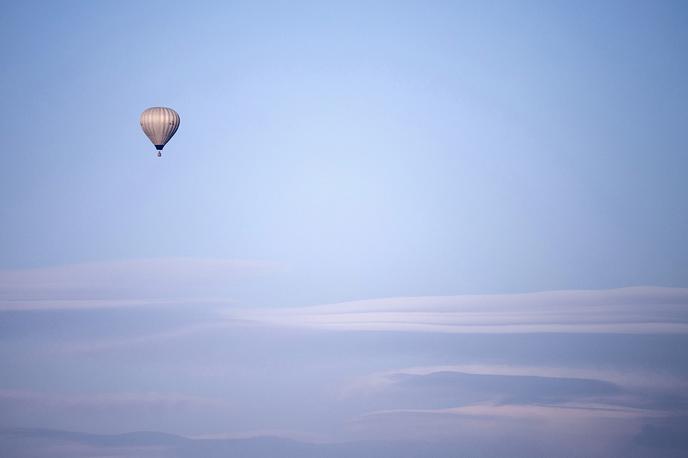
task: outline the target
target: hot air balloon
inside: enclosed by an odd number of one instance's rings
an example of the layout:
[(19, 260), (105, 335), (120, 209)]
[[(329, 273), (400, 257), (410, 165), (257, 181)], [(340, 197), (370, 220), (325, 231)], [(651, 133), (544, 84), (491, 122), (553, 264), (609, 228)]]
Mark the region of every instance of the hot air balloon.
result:
[(141, 114), (140, 123), (143, 130), (146, 135), (151, 141), (157, 149), (157, 156), (161, 158), (161, 152), (165, 145), (172, 137), (176, 132), (180, 124), (180, 118), (177, 112), (170, 108), (164, 107), (152, 107), (147, 109)]

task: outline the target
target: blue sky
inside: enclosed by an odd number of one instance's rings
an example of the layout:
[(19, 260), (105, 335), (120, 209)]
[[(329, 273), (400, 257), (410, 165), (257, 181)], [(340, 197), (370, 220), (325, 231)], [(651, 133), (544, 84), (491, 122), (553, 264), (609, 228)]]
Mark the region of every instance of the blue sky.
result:
[[(432, 439), (445, 450), (498, 455), (470, 418), (493, 415), (492, 431), (509, 444), (532, 444), (538, 429), (515, 427), (508, 418), (553, 418), (549, 452), (578, 441), (570, 431), (601, 434), (582, 455), (657, 456), (657, 443), (667, 455), (685, 452), (671, 434), (686, 429), (688, 362), (675, 348), (685, 348), (688, 316), (688, 192), (685, 124), (688, 117), (688, 8), (681, 2), (171, 2), (4, 2), (0, 24), (3, 70), (0, 74), (0, 193), (0, 368), (0, 427), (36, 427), (110, 434), (146, 429), (196, 437), (271, 435), (328, 442), (382, 439), (397, 442), (417, 430), (419, 440)], [(182, 124), (159, 160), (137, 122), (142, 110), (155, 105), (175, 108)], [(626, 410), (613, 420), (590, 413), (612, 405)], [(476, 391), (473, 377), (495, 377), (491, 390)], [(585, 405), (590, 416), (566, 416)], [(474, 431), (471, 444), (456, 431)], [(64, 414), (78, 409), (81, 421)]]

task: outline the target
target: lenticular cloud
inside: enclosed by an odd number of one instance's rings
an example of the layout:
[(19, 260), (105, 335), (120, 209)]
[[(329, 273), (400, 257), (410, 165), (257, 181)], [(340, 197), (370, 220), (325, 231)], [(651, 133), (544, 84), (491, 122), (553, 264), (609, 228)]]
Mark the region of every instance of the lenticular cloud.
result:
[(688, 334), (688, 288), (635, 287), (594, 291), (560, 291), (520, 294), (405, 297), (355, 301), (320, 306), (282, 309), (241, 310), (229, 312), (229, 317), (271, 325), (280, 325), (343, 330), (398, 331), (457, 333), (574, 333)]

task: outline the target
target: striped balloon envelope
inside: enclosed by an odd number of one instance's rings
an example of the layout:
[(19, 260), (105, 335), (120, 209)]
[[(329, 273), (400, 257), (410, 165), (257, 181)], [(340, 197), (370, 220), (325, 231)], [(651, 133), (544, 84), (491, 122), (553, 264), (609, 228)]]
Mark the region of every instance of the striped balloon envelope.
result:
[(176, 132), (180, 124), (180, 118), (177, 112), (171, 108), (163, 107), (152, 107), (147, 109), (141, 114), (140, 123), (144, 132), (154, 145), (158, 151), (158, 157), (161, 157), (161, 152), (165, 145), (172, 137)]

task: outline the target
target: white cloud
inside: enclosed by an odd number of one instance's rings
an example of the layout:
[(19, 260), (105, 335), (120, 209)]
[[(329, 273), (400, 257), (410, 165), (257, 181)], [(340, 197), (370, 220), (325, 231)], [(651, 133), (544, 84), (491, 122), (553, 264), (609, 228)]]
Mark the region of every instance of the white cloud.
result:
[(400, 409), (371, 412), (363, 416), (390, 415), (409, 413), (434, 414), (446, 414), (466, 417), (500, 419), (498, 418), (513, 419), (534, 419), (552, 421), (559, 421), (573, 419), (580, 420), (594, 418), (630, 418), (667, 417), (667, 413), (663, 411), (625, 407), (601, 403), (580, 403), (572, 402), (553, 405), (541, 405), (493, 404), (480, 404), (438, 409)]
[(661, 333), (688, 333), (688, 288), (635, 287), (618, 289), (589, 291), (559, 291), (518, 294), (406, 297), (355, 301), (321, 306), (281, 309), (242, 310), (229, 312), (228, 316), (270, 325), (295, 326), (336, 330), (403, 331), (454, 333)]

